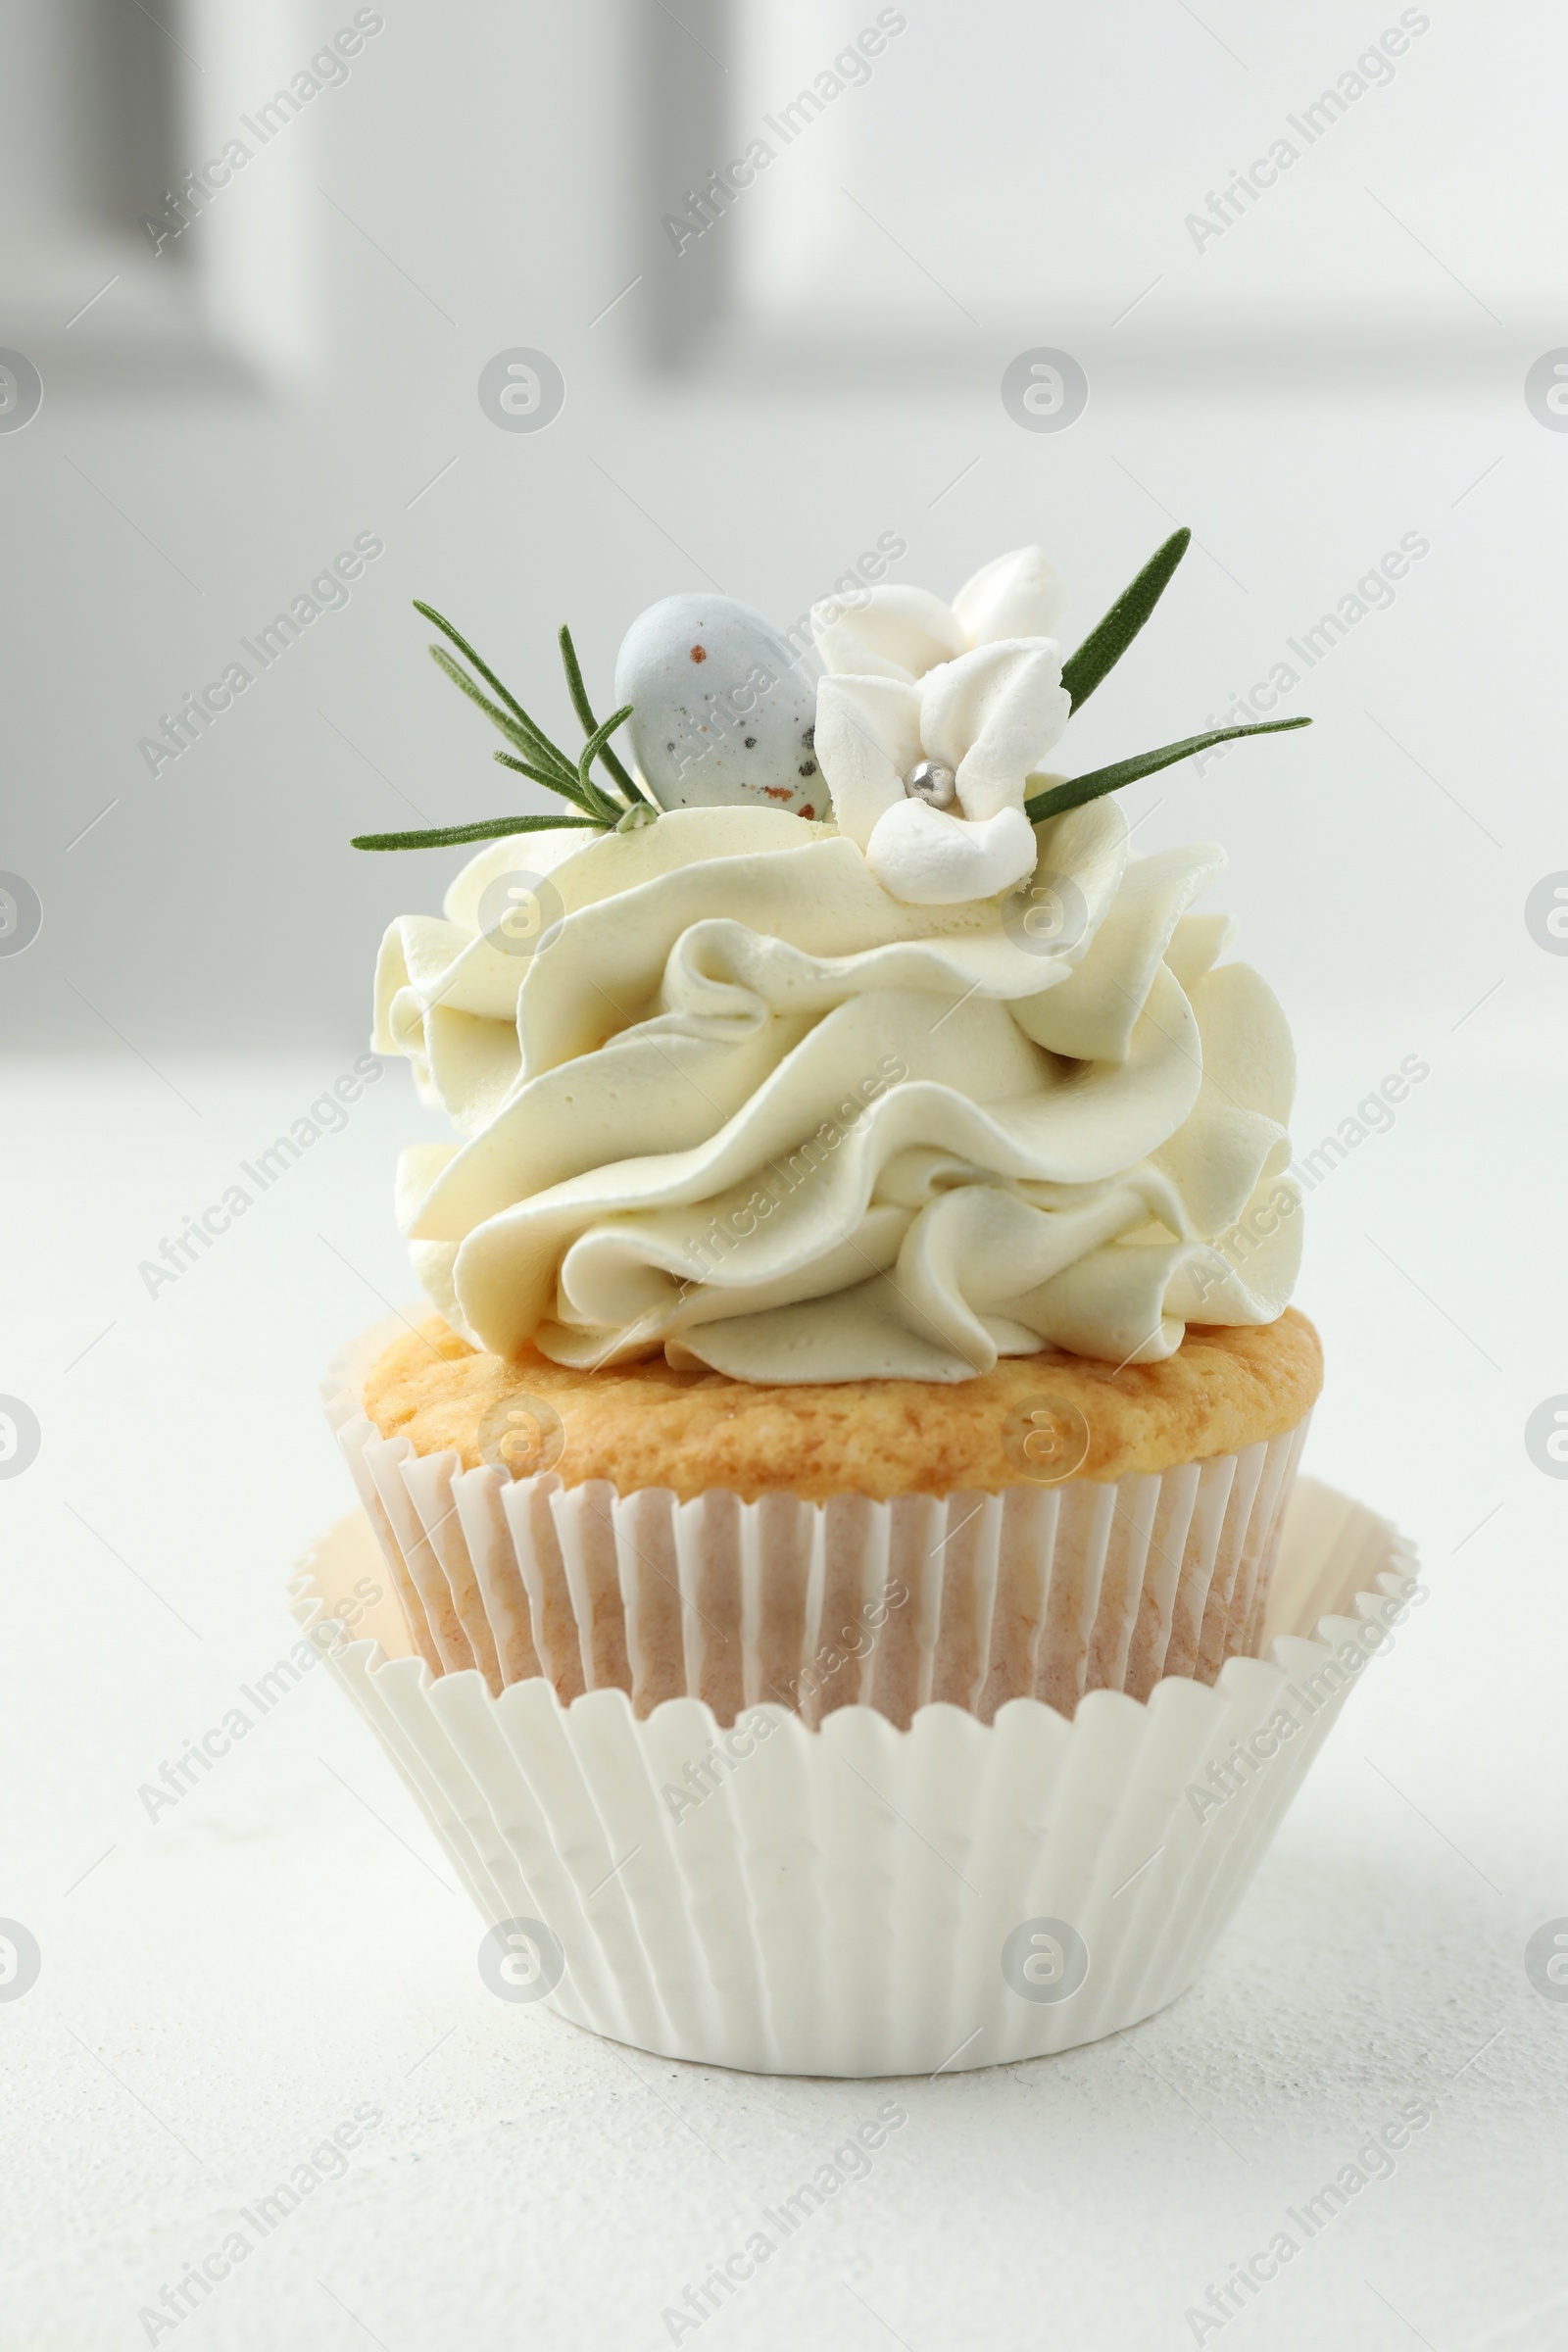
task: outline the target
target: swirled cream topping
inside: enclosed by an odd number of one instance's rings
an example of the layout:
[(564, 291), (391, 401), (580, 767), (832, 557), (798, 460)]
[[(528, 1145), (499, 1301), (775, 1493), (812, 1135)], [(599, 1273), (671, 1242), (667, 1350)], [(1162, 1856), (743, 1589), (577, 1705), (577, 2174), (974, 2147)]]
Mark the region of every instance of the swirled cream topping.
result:
[(558, 1362), (592, 1367), (651, 1354), (763, 1384), (899, 1377), (956, 1382), (1049, 1346), (1120, 1364), (1173, 1353), (1187, 1325), (1266, 1324), (1287, 1304), (1299, 1256), (1299, 1193), (1287, 1172), (1294, 1050), (1274, 995), (1246, 964), (1221, 962), (1232, 925), (1190, 907), (1224, 860), (1207, 845), (1132, 858), (1122, 809), (1107, 797), (1035, 827), (1031, 874), (1008, 896), (924, 906), (889, 891), (849, 833), (765, 808), (690, 808), (629, 833), (560, 832), (492, 843), (456, 877), (440, 919), (405, 916), (388, 931), (378, 963), (375, 1050), (409, 1056), (424, 1098), (446, 1107), (462, 1140), (404, 1153), (397, 1201), (419, 1282), (457, 1329), (486, 1350), (511, 1355), (530, 1342)]

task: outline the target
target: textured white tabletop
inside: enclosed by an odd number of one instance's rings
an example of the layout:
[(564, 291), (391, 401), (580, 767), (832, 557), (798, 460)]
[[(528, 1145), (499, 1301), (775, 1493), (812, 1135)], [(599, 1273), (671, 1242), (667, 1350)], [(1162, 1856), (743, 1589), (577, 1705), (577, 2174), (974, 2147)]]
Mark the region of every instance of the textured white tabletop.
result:
[[(1432, 1081), (1332, 1176), (1312, 1205), (1303, 1302), (1323, 1323), (1331, 1366), (1309, 1466), (1396, 1517), (1421, 1543), (1432, 1594), (1354, 1696), (1207, 1973), (1169, 2012), (1104, 2044), (1008, 2070), (879, 2085), (747, 2078), (653, 2060), (490, 1995), (475, 1966), (480, 1930), (392, 1769), (323, 1673), (286, 1693), (199, 1785), (151, 1818), (140, 1788), (240, 1699), (292, 1640), (280, 1589), (290, 1558), (349, 1498), (313, 1392), (327, 1353), (410, 1286), (385, 1200), (393, 1146), (420, 1128), (404, 1071), (387, 1076), (180, 1281), (149, 1298), (137, 1265), (336, 1077), (340, 1063), (100, 1062), (15, 1089), (6, 1157), (11, 1230), (27, 1236), (2, 1386), (26, 1393), (43, 1432), (38, 1460), (0, 1488), (5, 1545), (4, 1741), (26, 1803), (8, 1835), (0, 1908), (38, 1939), (38, 1981), (0, 2008), (7, 2093), (3, 2342), (66, 2352), (173, 2340), (192, 2347), (609, 2345), (1129, 2345), (1533, 2347), (1568, 2343), (1562, 2230), (1568, 2009), (1529, 1981), (1526, 1940), (1568, 1907), (1568, 1794), (1559, 1757), (1563, 1489), (1528, 1459), (1523, 1421), (1565, 1378), (1538, 1310), (1568, 1271), (1541, 1116), (1485, 1011), (1457, 1034), (1303, 1033), (1298, 1136), (1316, 1135), (1405, 1051), (1431, 1056)], [(663, 2317), (892, 2095), (906, 2115), (871, 2164), (700, 2327)], [(1408, 2110), (1430, 2118), (1311, 2238), (1289, 2218)], [(1207, 2292), (1287, 2230), (1299, 2247), (1242, 2314), (1220, 2321)], [(1494, 1222), (1471, 1225), (1474, 1263), (1455, 1248), (1455, 1222), (1486, 1200)]]

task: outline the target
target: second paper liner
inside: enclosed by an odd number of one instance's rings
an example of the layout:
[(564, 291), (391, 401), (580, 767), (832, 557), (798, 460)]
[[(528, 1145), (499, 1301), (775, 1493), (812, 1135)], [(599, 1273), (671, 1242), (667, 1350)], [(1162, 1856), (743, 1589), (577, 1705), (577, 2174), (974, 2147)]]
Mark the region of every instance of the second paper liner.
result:
[(477, 1670), (435, 1673), (413, 1648), (363, 1512), (340, 1523), (304, 1559), (291, 1587), (295, 1614), (403, 1777), (485, 1924), (475, 1961), (490, 1991), (520, 2005), (538, 2000), (583, 2028), (668, 2057), (769, 2073), (856, 2077), (958, 2071), (1064, 2050), (1135, 2025), (1187, 1987), (1241, 1899), (1297, 1788), (1360, 1672), (1422, 1593), (1411, 1550), (1371, 1511), (1305, 1478), (1293, 1494), (1260, 1658), (1231, 1657), (1212, 1686), (1166, 1676), (1144, 1703), (1104, 1688), (1088, 1692), (1070, 1720), (1033, 1696), (1008, 1700), (989, 1726), (953, 1704), (924, 1704), (905, 1731), (872, 1705), (841, 1705), (813, 1732), (789, 1708), (766, 1703), (726, 1733), (701, 1698), (671, 1697), (639, 1719), (625, 1690), (604, 1687), (564, 1704), (542, 1676), (492, 1693)]

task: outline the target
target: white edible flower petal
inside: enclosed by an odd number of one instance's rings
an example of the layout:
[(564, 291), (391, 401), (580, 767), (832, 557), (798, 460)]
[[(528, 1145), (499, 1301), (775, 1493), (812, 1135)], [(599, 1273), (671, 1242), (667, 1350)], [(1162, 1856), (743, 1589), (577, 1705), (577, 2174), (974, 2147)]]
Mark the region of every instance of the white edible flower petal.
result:
[(912, 682), (933, 666), (965, 651), (968, 641), (953, 610), (928, 590), (891, 584), (871, 588), (859, 600), (829, 598), (813, 607), (811, 618), (817, 649), (829, 672), (866, 676), (881, 676)]
[(1039, 850), (1033, 829), (1020, 808), (1006, 808), (980, 821), (964, 820), (917, 799), (903, 798), (878, 818), (865, 851), (867, 863), (876, 878), (895, 899), (911, 906), (945, 906), (993, 898), (1014, 887), (1034, 870)]
[(964, 631), (966, 643), (973, 647), (1006, 638), (1053, 636), (1066, 610), (1067, 598), (1060, 577), (1039, 547), (1028, 547), (996, 559), (979, 569), (953, 598), (953, 609)]
[(840, 831), (863, 850), (880, 815), (904, 798), (905, 780), (921, 758), (918, 695), (913, 686), (891, 679), (858, 676), (825, 678), (819, 682), (814, 749), (818, 766), (833, 796), (834, 816)]
[(1071, 700), (1060, 684), (1060, 651), (1051, 640), (1008, 640), (981, 647), (929, 673), (920, 688), (921, 736), (927, 756), (956, 770), (959, 803), (966, 818), (989, 818), (1004, 808), (1022, 808), (1026, 777), (1040, 765), (1066, 726)]

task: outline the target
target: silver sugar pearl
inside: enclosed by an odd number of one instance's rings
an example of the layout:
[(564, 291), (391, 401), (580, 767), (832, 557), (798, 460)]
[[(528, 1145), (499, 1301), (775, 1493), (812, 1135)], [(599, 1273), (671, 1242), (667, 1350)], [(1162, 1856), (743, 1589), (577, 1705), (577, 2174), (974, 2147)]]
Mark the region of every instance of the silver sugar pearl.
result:
[(922, 760), (913, 768), (905, 784), (906, 796), (924, 801), (935, 808), (944, 809), (953, 806), (956, 797), (956, 774), (951, 768), (930, 760)]

